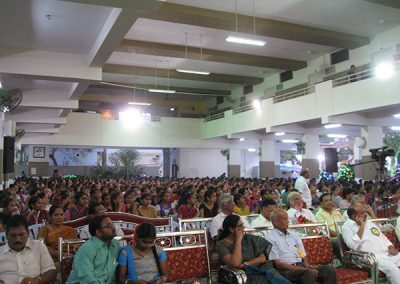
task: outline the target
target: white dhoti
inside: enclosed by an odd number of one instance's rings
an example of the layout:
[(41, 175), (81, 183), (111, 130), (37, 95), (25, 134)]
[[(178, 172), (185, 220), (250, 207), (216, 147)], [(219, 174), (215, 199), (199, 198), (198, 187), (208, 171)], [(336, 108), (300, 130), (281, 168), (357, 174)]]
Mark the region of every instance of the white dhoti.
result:
[(391, 256), (384, 254), (378, 253), (380, 254), (375, 254), (377, 258), (378, 262), (378, 269), (384, 273), (385, 273), (386, 277), (389, 281), (391, 283), (396, 284), (400, 284), (400, 253), (396, 254), (398, 255)]

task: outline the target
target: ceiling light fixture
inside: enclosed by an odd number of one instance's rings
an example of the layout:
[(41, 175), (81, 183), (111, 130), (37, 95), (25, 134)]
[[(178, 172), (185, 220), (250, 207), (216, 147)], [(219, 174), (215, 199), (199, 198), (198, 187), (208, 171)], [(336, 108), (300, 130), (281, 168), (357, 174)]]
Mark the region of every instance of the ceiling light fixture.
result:
[(400, 126), (394, 126), (390, 127), (391, 130), (396, 131), (400, 131)]
[[(264, 46), (266, 43), (266, 41), (248, 38), (241, 37), (237, 36), (228, 36), (226, 39), (227, 42), (242, 44), (252, 45), (259, 46)], [(237, 34), (238, 32), (238, 17), (237, 4), (237, 0), (235, 0), (235, 30)], [(256, 27), (255, 8), (255, 0), (253, 0), (253, 34), (256, 35)]]
[(245, 141), (245, 138), (240, 138), (239, 140), (240, 142)]
[(275, 136), (282, 136), (286, 134), (285, 132), (279, 132), (275, 133)]
[[(195, 74), (200, 75), (210, 75), (210, 72), (204, 71), (202, 71), (203, 67), (203, 43), (202, 34), (200, 34), (200, 70), (183, 69), (179, 68), (175, 70), (178, 72), (183, 73)], [(188, 57), (188, 37), (186, 32), (185, 34), (186, 43), (185, 46), (185, 58), (187, 61)]]
[(146, 98), (146, 90), (144, 90), (145, 93), (145, 102), (137, 102), (136, 99), (136, 93), (135, 82), (135, 78), (133, 81), (133, 101), (129, 101), (128, 104), (129, 105), (145, 106), (149, 106), (152, 104), (147, 102), (146, 101), (147, 101)]
[(248, 152), (255, 152), (258, 150), (254, 148), (250, 148), (249, 147)]
[(400, 113), (396, 113), (398, 114), (394, 114), (393, 117), (398, 118), (400, 118)]
[(300, 140), (292, 139), (284, 139), (283, 138), (282, 143), (292, 143), (292, 144), (300, 142), (298, 141)]
[(151, 104), (152, 103), (138, 102), (128, 102), (129, 105), (145, 106), (150, 106)]
[(261, 109), (261, 104), (260, 100), (256, 99), (254, 101), (253, 99), (252, 105), (254, 108), (258, 110)]
[(345, 138), (348, 136), (344, 134), (327, 134), (327, 137), (330, 138)]
[(161, 89), (157, 88), (157, 71), (158, 73), (157, 64), (157, 60), (155, 60), (155, 87), (153, 88), (148, 89), (149, 92), (158, 93), (162, 93), (173, 94), (177, 92), (174, 90), (170, 90), (169, 69), (169, 64), (168, 62), (167, 75), (167, 89)]
[(202, 71), (191, 70), (185, 69), (176, 69), (177, 72), (184, 73), (194, 74), (201, 75), (210, 75), (210, 72)]
[(342, 124), (328, 124), (323, 126), (325, 127), (323, 128), (328, 129), (337, 128), (342, 126)]
[(226, 39), (227, 42), (243, 44), (259, 46), (265, 46), (266, 42), (265, 41), (252, 39), (242, 37), (232, 36), (228, 36)]

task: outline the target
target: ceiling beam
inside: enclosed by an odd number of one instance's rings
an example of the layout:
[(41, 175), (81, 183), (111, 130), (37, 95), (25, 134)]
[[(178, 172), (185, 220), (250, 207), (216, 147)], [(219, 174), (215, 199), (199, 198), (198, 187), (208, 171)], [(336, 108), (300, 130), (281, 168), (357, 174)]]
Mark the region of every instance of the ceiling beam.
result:
[[(223, 51), (203, 48), (202, 51), (202, 60), (204, 61), (217, 62), (258, 67), (285, 70), (298, 70), (306, 67), (307, 65), (306, 61), (301, 61), (288, 59), (254, 55)], [(124, 39), (116, 50), (116, 51), (121, 52), (142, 54), (180, 58), (200, 60), (200, 48), (188, 46), (186, 55), (186, 47), (182, 45), (178, 45), (132, 40)]]
[[(207, 76), (203, 75), (182, 73), (178, 72), (174, 70), (169, 70), (169, 77), (172, 79), (178, 79), (199, 81), (212, 82), (225, 83), (243, 85), (256, 85), (263, 82), (263, 78), (233, 75), (223, 74), (211, 74)], [(136, 76), (155, 77), (155, 68), (150, 68), (146, 67), (125, 65), (109, 64), (105, 64), (103, 68), (103, 73), (109, 73), (124, 74)], [(157, 78), (168, 78), (168, 70), (157, 68)]]
[[(205, 89), (195, 88), (190, 88), (174, 86), (169, 86), (170, 89), (180, 93), (194, 94), (198, 95), (214, 97), (221, 96), (230, 96), (232, 92), (224, 90)], [(149, 87), (148, 85), (138, 84), (126, 83), (110, 82), (106, 82), (111, 84), (104, 84), (98, 83), (90, 85), (89, 91), (91, 88), (95, 88), (114, 89), (112, 90), (118, 89), (122, 90), (138, 88), (143, 90)], [(157, 88), (164, 89), (168, 89), (168, 86), (163, 86), (161, 85)]]
[(380, 5), (389, 7), (393, 8), (400, 9), (400, 1), (396, 0), (365, 0), (365, 1), (373, 3)]
[[(259, 18), (255, 18), (256, 26), (256, 35), (284, 39), (322, 45), (352, 49), (365, 45), (369, 43), (369, 38), (361, 36), (308, 26), (269, 19)], [(217, 29), (235, 32), (235, 13), (218, 11), (190, 6), (168, 3), (164, 3), (159, 10), (150, 12), (145, 15), (145, 18), (189, 25)], [(238, 14), (238, 28), (237, 32), (253, 34), (253, 17), (245, 15)]]

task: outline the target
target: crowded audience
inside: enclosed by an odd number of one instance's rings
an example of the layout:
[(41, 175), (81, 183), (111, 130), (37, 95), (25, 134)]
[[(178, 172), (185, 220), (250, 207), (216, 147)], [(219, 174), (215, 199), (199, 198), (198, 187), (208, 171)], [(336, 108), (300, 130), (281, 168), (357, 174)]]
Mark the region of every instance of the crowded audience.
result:
[[(46, 179), (19, 178), (5, 190), (0, 192), (0, 231), (5, 233), (7, 241), (4, 245), (7, 250), (0, 260), (1, 265), (7, 261), (16, 261), (17, 253), (31, 258), (26, 248), (33, 248), (39, 252), (42, 261), (29, 271), (15, 264), (14, 271), (4, 271), (0, 266), (0, 283), (19, 283), (26, 278), (25, 283), (45, 283), (53, 278), (58, 255), (58, 238), (73, 239), (77, 237), (87, 240), (74, 257), (73, 267), (67, 283), (88, 283), (92, 280), (100, 277), (107, 283), (135, 283), (140, 280), (153, 283), (164, 283), (168, 274), (165, 254), (160, 247), (152, 245), (156, 236), (154, 225), (146, 224), (136, 227), (135, 241), (121, 250), (114, 237), (124, 235), (123, 229), (103, 214), (110, 212), (117, 212), (151, 218), (172, 218), (175, 225), (179, 219), (212, 218), (208, 226), (212, 239), (217, 242), (217, 250), (221, 262), (244, 270), (251, 276), (251, 269), (271, 269), (270, 277), (285, 281), (284, 277), (297, 283), (337, 283), (336, 272), (330, 267), (310, 267), (299, 236), (286, 230), (289, 224), (300, 224), (327, 222), (331, 238), (337, 237), (335, 222), (347, 221), (343, 227), (343, 239), (350, 248), (372, 252), (378, 255), (378, 267), (393, 284), (400, 276), (391, 263), (398, 264), (399, 255), (391, 242), (384, 238), (380, 230), (375, 230), (370, 220), (377, 219), (377, 208), (373, 202), (380, 199), (380, 193), (390, 194), (394, 197), (399, 195), (398, 186), (394, 183), (383, 190), (381, 184), (370, 181), (353, 182), (309, 179), (309, 170), (303, 170), (298, 178), (249, 179), (241, 178), (186, 178), (174, 179), (149, 177), (138, 179), (95, 179), (81, 176), (73, 179), (58, 177)], [(270, 228), (267, 240), (251, 237), (244, 233), (245, 228)], [(43, 247), (28, 239), (29, 234), (28, 227), (32, 225), (42, 226), (35, 237), (43, 241)], [(85, 218), (89, 224), (82, 227), (79, 232), (63, 223)], [(293, 247), (287, 248), (279, 240), (280, 236), (286, 238)], [(379, 246), (364, 246), (364, 239), (369, 242), (380, 241)], [(265, 267), (269, 259), (277, 270), (272, 267)], [(396, 229), (400, 237), (400, 224)], [(15, 238), (23, 240), (16, 243)]]

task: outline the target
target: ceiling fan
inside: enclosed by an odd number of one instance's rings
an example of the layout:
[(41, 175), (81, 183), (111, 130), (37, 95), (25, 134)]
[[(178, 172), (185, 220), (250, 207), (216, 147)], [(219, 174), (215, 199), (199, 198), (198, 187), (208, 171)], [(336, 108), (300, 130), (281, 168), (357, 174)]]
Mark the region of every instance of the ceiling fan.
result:
[(15, 89), (7, 90), (3, 88), (0, 88), (0, 111), (3, 112), (8, 112), (13, 110), (19, 106), (22, 101), (23, 97), (22, 91), (19, 89)]

